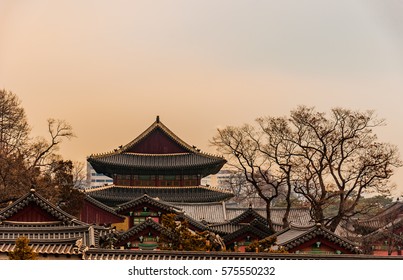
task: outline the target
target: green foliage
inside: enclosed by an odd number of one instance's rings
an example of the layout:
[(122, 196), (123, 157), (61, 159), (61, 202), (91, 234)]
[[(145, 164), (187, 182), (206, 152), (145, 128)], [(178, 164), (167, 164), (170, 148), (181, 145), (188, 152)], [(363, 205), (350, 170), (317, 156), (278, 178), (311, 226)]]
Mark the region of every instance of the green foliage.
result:
[(275, 248), (276, 242), (276, 237), (270, 236), (266, 238), (261, 240), (252, 242), (249, 246), (245, 248), (246, 253), (247, 252), (257, 252), (280, 253), (289, 253), (282, 247)]
[(372, 197), (366, 198), (361, 198), (357, 206), (357, 208), (361, 210), (361, 213), (365, 216), (372, 216), (378, 213), (383, 209), (393, 203), (393, 198), (389, 196), (385, 195), (377, 195)]
[(162, 216), (162, 225), (166, 230), (166, 232), (163, 232), (160, 237), (159, 248), (166, 250), (189, 251), (205, 251), (210, 249), (209, 243), (205, 237), (201, 234), (197, 232), (191, 231), (188, 226), (188, 222), (185, 220), (176, 220), (176, 214), (166, 214)]
[(33, 260), (37, 259), (37, 255), (29, 245), (29, 239), (25, 237), (21, 237), (16, 240), (16, 246), (14, 250), (15, 251), (9, 252), (9, 259), (12, 260)]

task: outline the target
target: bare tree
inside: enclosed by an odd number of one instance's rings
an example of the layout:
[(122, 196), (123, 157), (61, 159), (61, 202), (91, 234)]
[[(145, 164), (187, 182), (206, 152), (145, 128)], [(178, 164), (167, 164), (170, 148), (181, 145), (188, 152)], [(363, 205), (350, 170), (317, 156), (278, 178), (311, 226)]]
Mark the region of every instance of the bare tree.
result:
[[(11, 92), (4, 90), (0, 90), (0, 203), (7, 200), (8, 197), (13, 194), (13, 187), (20, 187), (26, 184), (29, 184), (27, 167), (25, 163), (25, 156), (24, 152), (28, 144), (30, 128), (29, 128), (25, 112), (17, 96)], [(26, 176), (19, 176), (23, 174)]]
[[(313, 108), (300, 107), (291, 112), (290, 124), (292, 124), (294, 133), (286, 139), (298, 147), (293, 155), (295, 170), (295, 191), (303, 195), (311, 204), (312, 215), (315, 221), (326, 224), (333, 232), (342, 220), (355, 215), (358, 202), (364, 193), (376, 192), (383, 194), (390, 192), (389, 178), (392, 176), (394, 168), (401, 166), (397, 148), (391, 144), (377, 142), (377, 138), (372, 129), (384, 125), (384, 121), (376, 119), (373, 111), (362, 112), (339, 108), (334, 108), (328, 118), (325, 113), (316, 112)], [(337, 213), (331, 216), (326, 216), (323, 211), (330, 205), (337, 205)]]
[[(262, 133), (250, 125), (245, 125), (240, 127), (227, 127), (223, 129), (219, 129), (216, 136), (212, 139), (212, 144), (216, 146), (222, 153), (228, 157), (228, 164), (241, 172), (248, 183), (253, 186), (256, 192), (261, 199), (265, 201), (266, 207), (266, 213), (268, 226), (274, 233), (274, 228), (270, 210), (273, 200), (278, 197), (280, 190), (286, 179), (282, 173), (274, 172), (277, 163), (274, 161), (263, 152), (265, 147), (263, 147)], [(285, 217), (286, 224), (288, 224), (287, 217)]]
[[(38, 138), (33, 140), (29, 138), (30, 129), (26, 117), (25, 112), (17, 96), (11, 92), (4, 90), (0, 90), (0, 204), (4, 204), (11, 200), (15, 200), (30, 189), (34, 185), (49, 183), (51, 178), (52, 164), (61, 160), (61, 156), (56, 153), (62, 141), (74, 137), (71, 126), (63, 120), (48, 119), (48, 124), (49, 140), (42, 138)], [(49, 191), (50, 195), (53, 195), (54, 191)], [(45, 189), (46, 185), (40, 186)]]
[(262, 200), (258, 195), (256, 190), (254, 186), (249, 183), (245, 178), (243, 173), (239, 172), (239, 170), (230, 170), (230, 175), (226, 179), (221, 182), (221, 187), (229, 191), (234, 194), (234, 197), (230, 199), (240, 205), (247, 207), (251, 205), (258, 207), (262, 206), (262, 203), (265, 204)]
[[(387, 194), (391, 187), (389, 180), (394, 173), (394, 169), (401, 166), (397, 148), (391, 144), (378, 142), (373, 129), (385, 125), (384, 121), (376, 118), (373, 111), (360, 112), (341, 108), (332, 109), (329, 116), (321, 112), (317, 112), (312, 108), (302, 106), (292, 111), (289, 118), (277, 118), (269, 117), (257, 119), (257, 126), (245, 125), (238, 127), (227, 127), (218, 131), (212, 142), (228, 159), (229, 163), (243, 171), (246, 179), (256, 188), (257, 192), (267, 203), (268, 221), (270, 217), (270, 204), (279, 194), (280, 187), (286, 187), (287, 206), (291, 205), (290, 197), (292, 189), (298, 194), (304, 197), (310, 204), (312, 220), (325, 225), (333, 232), (342, 220), (356, 215), (358, 202), (364, 193), (372, 193)], [(262, 187), (269, 185), (271, 192), (264, 193)], [(287, 213), (282, 221), (287, 225)], [(332, 206), (336, 211), (327, 211)]]
[(58, 150), (60, 145), (64, 139), (70, 139), (75, 137), (72, 128), (70, 124), (63, 120), (47, 119), (48, 124), (49, 140), (47, 140), (41, 137), (37, 138), (31, 145), (30, 147), (29, 168), (42, 168), (47, 166), (55, 161), (55, 155)]
[(73, 177), (73, 187), (77, 189), (82, 189), (85, 187), (86, 183), (86, 173), (85, 166), (84, 162), (80, 162), (76, 161), (74, 162), (73, 163), (72, 175)]
[(25, 111), (21, 105), (21, 103), (17, 96), (11, 92), (4, 90), (0, 90), (0, 153), (6, 155), (20, 153), (25, 147), (29, 139), (29, 134), (30, 130), (25, 113)]
[(292, 156), (296, 148), (295, 144), (289, 141), (286, 141), (286, 137), (289, 137), (292, 133), (287, 121), (284, 117), (280, 117), (276, 118), (272, 117), (268, 117), (264, 118), (258, 118), (256, 121), (261, 132), (261, 140), (255, 139), (258, 144), (260, 153), (270, 161), (272, 162), (271, 166), (272, 166), (271, 172), (276, 174), (277, 180), (281, 183), (279, 191), (279, 195), (283, 195), (285, 202), (286, 210), (282, 220), (284, 228), (288, 227), (289, 223), (288, 219), (292, 203), (291, 199), (293, 183), (292, 175), (295, 168), (292, 163)]

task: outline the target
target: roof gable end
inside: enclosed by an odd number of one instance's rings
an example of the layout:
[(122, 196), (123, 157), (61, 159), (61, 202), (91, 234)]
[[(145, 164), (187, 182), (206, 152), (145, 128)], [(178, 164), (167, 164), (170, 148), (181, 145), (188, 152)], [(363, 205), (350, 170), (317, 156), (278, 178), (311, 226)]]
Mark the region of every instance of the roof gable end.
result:
[(86, 225), (85, 223), (78, 220), (73, 216), (67, 213), (60, 209), (55, 205), (51, 203), (32, 189), (31, 191), (7, 207), (0, 211), (0, 221), (6, 221), (25, 222), (29, 223), (36, 222), (50, 222), (59, 221), (65, 224)]
[(152, 125), (136, 138), (126, 145), (120, 149), (120, 153), (129, 153), (152, 154), (164, 154), (187, 153), (193, 153), (197, 151), (192, 147), (182, 140), (162, 123), (160, 122), (158, 116), (157, 119)]
[(245, 223), (249, 223), (256, 219), (263, 224), (267, 224), (267, 220), (262, 216), (254, 210), (252, 208), (248, 208), (248, 209), (238, 216), (229, 221), (233, 224)]
[(141, 206), (144, 206), (148, 208), (149, 206), (160, 209), (163, 212), (170, 212), (168, 213), (176, 212), (180, 212), (180, 209), (177, 207), (168, 203), (152, 197), (146, 194), (145, 193), (144, 195), (140, 197), (119, 205), (118, 206), (116, 211), (119, 213)]

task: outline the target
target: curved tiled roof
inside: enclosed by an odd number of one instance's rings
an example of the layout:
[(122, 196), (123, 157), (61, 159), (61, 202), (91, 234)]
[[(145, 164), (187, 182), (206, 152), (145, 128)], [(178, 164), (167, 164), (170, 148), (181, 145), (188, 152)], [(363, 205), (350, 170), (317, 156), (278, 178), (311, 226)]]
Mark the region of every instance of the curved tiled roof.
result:
[(354, 253), (361, 253), (356, 244), (348, 240), (337, 235), (319, 224), (318, 225), (304, 226), (296, 226), (291, 224), (288, 228), (273, 235), (277, 237), (277, 241), (276, 242), (279, 246), (283, 246), (286, 250), (289, 250), (317, 237), (317, 236), (321, 236), (350, 251)]
[(237, 231), (243, 227), (245, 226), (243, 225), (227, 223), (209, 225), (208, 227), (211, 231), (224, 235), (226, 235), (234, 232)]
[(267, 224), (267, 219), (262, 216), (254, 210), (251, 208), (247, 208), (243, 213), (236, 217), (230, 220), (230, 223), (232, 223), (236, 224), (242, 222), (242, 220), (246, 219), (249, 217), (253, 217), (251, 218), (256, 219), (259, 221), (264, 224)]
[[(169, 260), (173, 261), (178, 260), (217, 260), (215, 261), (226, 260), (311, 260), (368, 260), (401, 260), (401, 256), (385, 256), (363, 255), (352, 254), (350, 255), (341, 255), (331, 254), (327, 255), (309, 254), (295, 254), (273, 253), (236, 252), (232, 252), (212, 251), (208, 252), (200, 251), (165, 251), (161, 250), (149, 251), (138, 250), (102, 249), (88, 249), (83, 255), (83, 260)], [(314, 278), (314, 276), (309, 277)]]
[(207, 222), (208, 224), (215, 223), (223, 223), (226, 219), (225, 204), (222, 202), (198, 203), (180, 203), (173, 203), (175, 205), (183, 210), (185, 214), (200, 222), (203, 221)]
[(137, 137), (133, 140), (121, 148), (121, 151), (124, 152), (128, 151), (134, 146), (140, 142), (157, 129), (161, 130), (161, 131), (173, 141), (183, 148), (184, 149), (189, 151), (193, 151), (194, 149), (195, 148), (189, 145), (181, 139), (175, 134), (167, 127), (161, 122), (159, 116), (157, 116), (156, 121), (142, 133)]
[(114, 207), (120, 204), (122, 204), (138, 198), (146, 194), (151, 197), (160, 199), (168, 203), (179, 202), (207, 202), (222, 201), (228, 199), (234, 195), (230, 193), (215, 188), (203, 186), (183, 187), (145, 187), (123, 186), (118, 186), (112, 185), (108, 187), (95, 188), (87, 191), (87, 194), (103, 203)]
[(125, 218), (125, 216), (118, 214), (115, 210), (115, 209), (108, 206), (93, 198), (87, 194), (84, 199), (89, 202), (98, 207), (113, 215), (120, 218)]
[(147, 228), (152, 228), (160, 232), (163, 232), (170, 236), (171, 235), (172, 235), (169, 231), (160, 224), (151, 219), (146, 219), (145, 221), (140, 224), (134, 226), (127, 231), (119, 235), (118, 238), (119, 242), (126, 240), (131, 237), (146, 229)]
[(268, 236), (269, 236), (269, 234), (257, 228), (252, 225), (247, 225), (240, 228), (240, 229), (236, 231), (224, 236), (224, 241), (227, 243), (237, 238), (238, 237), (247, 233), (252, 233), (258, 237), (260, 239), (262, 239)]
[[(184, 174), (195, 174), (194, 170), (198, 170), (203, 177), (213, 173), (217, 173), (225, 163), (226, 161), (222, 158), (193, 153), (167, 154), (160, 155), (129, 153), (113, 153), (100, 156), (88, 158), (88, 161), (97, 172), (102, 173), (111, 177), (114, 174), (146, 174), (155, 175), (156, 173), (161, 174), (177, 174), (179, 169)], [(191, 170), (188, 172), (185, 170)]]
[(125, 203), (118, 205), (117, 206), (117, 210), (115, 211), (121, 212), (127, 209), (129, 209), (138, 205), (145, 203), (149, 205), (152, 205), (165, 210), (169, 212), (179, 212), (180, 209), (170, 204), (165, 202), (158, 199), (153, 198), (146, 194), (144, 194), (144, 195), (140, 197)]
[[(79, 238), (75, 239), (61, 240), (56, 241), (42, 240), (34, 240), (30, 241), (30, 246), (34, 252), (41, 254), (45, 254), (68, 255), (81, 255), (86, 248), (78, 247), (76, 244)], [(16, 247), (15, 240), (11, 240), (8, 242), (0, 242), (0, 252), (10, 252), (14, 251)]]
[(98, 230), (91, 226), (86, 225), (77, 225), (65, 226), (61, 225), (53, 226), (46, 226), (47, 223), (37, 222), (39, 223), (26, 223), (24, 227), (19, 225), (15, 226), (14, 223), (8, 224), (3, 223), (0, 227), (0, 251), (5, 252), (12, 250), (15, 246), (15, 241), (20, 237), (25, 237), (29, 239), (30, 245), (36, 253), (57, 254), (76, 254), (81, 253), (86, 248), (98, 246)]
[[(289, 221), (295, 223), (293, 224), (305, 225), (310, 223), (312, 219), (308, 208), (291, 208), (289, 214)], [(286, 210), (286, 208), (280, 207), (273, 207), (270, 209), (271, 213), (271, 218), (274, 225), (282, 225), (283, 221), (282, 220)], [(245, 208), (241, 207), (233, 207), (227, 206), (227, 215), (229, 220), (234, 219), (241, 215), (245, 212)], [(255, 212), (261, 216), (266, 219), (266, 208), (252, 208)]]
[[(103, 154), (91, 155), (87, 160), (98, 173), (102, 173), (111, 177), (114, 174), (148, 174), (152, 175), (159, 174), (177, 174), (178, 170), (184, 174), (200, 174), (204, 176), (218, 172), (226, 162), (224, 158), (204, 153), (194, 147), (190, 146), (178, 137), (164, 125), (157, 119), (152, 125), (136, 138), (125, 146), (121, 146), (113, 151), (108, 153)], [(142, 153), (134, 153), (132, 148), (147, 138), (155, 130), (161, 131), (171, 142), (180, 147), (181, 152), (152, 154)]]
[(381, 228), (386, 226), (393, 221), (398, 219), (403, 216), (403, 203), (399, 201), (396, 201), (381, 211), (376, 215), (372, 217), (355, 219), (352, 220), (354, 227), (366, 229), (368, 231), (374, 231)]
[(47, 200), (39, 194), (32, 188), (31, 191), (22, 197), (17, 200), (12, 204), (0, 211), (0, 222), (6, 220), (24, 208), (30, 203), (36, 203), (39, 207), (47, 212), (56, 219), (66, 224), (79, 225), (88, 225), (85, 223), (80, 221), (75, 217), (67, 213), (56, 206)]

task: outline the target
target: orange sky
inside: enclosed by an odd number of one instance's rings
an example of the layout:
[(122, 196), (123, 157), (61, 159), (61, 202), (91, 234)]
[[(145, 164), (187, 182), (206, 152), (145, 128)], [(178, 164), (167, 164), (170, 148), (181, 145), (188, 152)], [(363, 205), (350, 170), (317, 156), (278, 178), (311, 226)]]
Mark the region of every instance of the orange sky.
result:
[[(403, 151), (403, 112), (400, 108), (403, 97), (403, 5), (399, 1), (351, 0), (329, 1), (236, 1), (44, 1), (0, 0), (0, 87), (14, 92), (20, 97), (35, 135), (46, 135), (46, 119), (50, 117), (63, 119), (71, 123), (78, 137), (64, 144), (61, 151), (65, 158), (82, 161), (91, 153), (105, 152), (130, 141), (145, 129), (160, 115), (162, 122), (190, 145), (195, 145), (208, 152), (215, 152), (208, 144), (218, 126), (243, 124), (263, 115), (285, 115), (299, 104), (314, 106), (319, 110), (326, 111), (332, 107), (341, 106), (353, 109), (374, 109), (379, 116), (387, 120), (388, 126), (377, 131), (381, 140), (394, 143)], [(403, 170), (399, 170), (394, 180), (400, 187), (399, 192), (403, 192)]]

